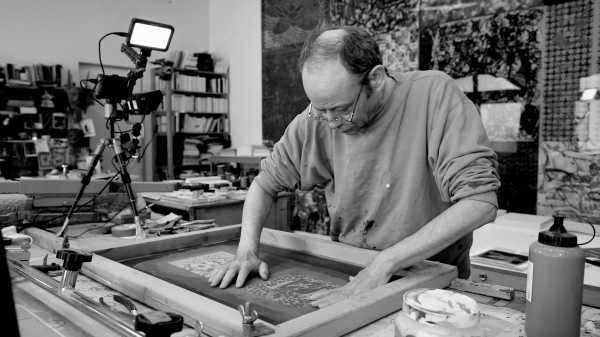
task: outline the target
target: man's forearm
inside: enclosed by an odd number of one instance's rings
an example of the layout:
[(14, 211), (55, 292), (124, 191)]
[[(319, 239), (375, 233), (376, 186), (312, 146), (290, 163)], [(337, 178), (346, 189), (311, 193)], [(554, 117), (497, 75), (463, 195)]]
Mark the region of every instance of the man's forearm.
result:
[(267, 193), (254, 182), (250, 186), (243, 209), (241, 235), (240, 240), (239, 247), (245, 249), (250, 249), (256, 252), (260, 241), (260, 236), (264, 222), (273, 204), (273, 197)]
[(416, 263), (426, 259), (438, 253), (465, 235), (481, 226), (494, 220), (496, 215), (496, 207), (486, 202), (466, 199), (458, 202), (436, 217), (415, 233), (394, 245), (382, 251), (375, 259), (391, 276), (395, 272), (400, 269), (408, 267)]

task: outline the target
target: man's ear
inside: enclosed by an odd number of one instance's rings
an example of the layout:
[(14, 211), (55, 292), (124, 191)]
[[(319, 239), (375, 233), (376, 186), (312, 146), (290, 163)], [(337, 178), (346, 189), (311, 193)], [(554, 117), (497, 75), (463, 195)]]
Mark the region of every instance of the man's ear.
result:
[(386, 75), (386, 71), (384, 66), (382, 65), (377, 65), (370, 71), (367, 78), (369, 83), (371, 87), (372, 88), (376, 90), (384, 86)]

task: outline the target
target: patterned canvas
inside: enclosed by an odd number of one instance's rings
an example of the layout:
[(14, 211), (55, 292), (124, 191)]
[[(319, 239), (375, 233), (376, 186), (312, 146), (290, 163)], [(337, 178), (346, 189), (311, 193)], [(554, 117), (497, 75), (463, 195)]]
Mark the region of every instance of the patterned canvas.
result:
[(229, 242), (212, 246), (193, 248), (171, 252), (158, 256), (151, 256), (123, 262), (134, 268), (207, 297), (234, 308), (247, 301), (251, 302), (264, 320), (278, 324), (318, 309), (310, 305), (309, 295), (318, 290), (338, 288), (348, 282), (349, 276), (357, 273), (360, 268), (316, 258), (268, 246), (261, 246), (261, 256), (269, 265), (269, 280), (263, 280), (251, 273), (243, 288), (238, 288), (232, 285), (225, 289), (210, 287), (208, 280), (214, 269), (233, 260), (237, 247), (237, 242)]
[(454, 78), (461, 78), (475, 74), (487, 74), (503, 78), (522, 89), (506, 92), (483, 92), (481, 102), (522, 102), (526, 104), (536, 104), (540, 95), (538, 88), (538, 71), (541, 66), (540, 24), (543, 17), (543, 10), (537, 8), (498, 14), (490, 16), (455, 22), (450, 22), (426, 29), (424, 33), (432, 39), (433, 46), (428, 67), (443, 71)]
[(465, 20), (483, 16), (524, 9), (542, 5), (543, 0), (447, 0), (423, 0), (420, 9), (422, 26), (425, 27), (442, 23)]
[(540, 173), (538, 191), (538, 213), (544, 215), (551, 215), (555, 212), (566, 214), (569, 218), (596, 223), (600, 222), (600, 153), (587, 153), (579, 152), (576, 143), (556, 142), (543, 142), (540, 147)]
[(263, 107), (262, 111), (263, 133), (263, 139), (270, 140), (274, 142), (278, 141), (289, 122), (308, 105), (308, 101), (304, 93), (298, 72), (297, 61), (302, 45), (307, 36), (325, 22), (324, 14), (327, 10), (329, 3), (325, 0), (282, 0), (262, 0), (262, 65)]
[(417, 0), (376, 0), (360, 1), (339, 0), (330, 2), (329, 20), (332, 24), (339, 25), (358, 26), (366, 29), (375, 36), (379, 44), (383, 59), (383, 64), (391, 70), (409, 71), (418, 69), (418, 49), (419, 35), (416, 11), (417, 5)]
[[(337, 288), (337, 284), (312, 275), (302, 268), (285, 268), (285, 269), (271, 276), (267, 281), (249, 284), (245, 289), (251, 295), (257, 297), (261, 297), (279, 304), (300, 309), (307, 306), (310, 306), (309, 295), (317, 290)], [(193, 256), (177, 260), (169, 261), (168, 263), (208, 279), (213, 271), (220, 266), (229, 263), (234, 259), (235, 255), (224, 251), (217, 251), (217, 252)]]
[(547, 7), (547, 26), (545, 58), (544, 106), (542, 130), (543, 138), (549, 141), (564, 141), (569, 142), (573, 140), (575, 124), (574, 117), (574, 104), (580, 95), (579, 88), (579, 78), (590, 75), (591, 56), (592, 0), (577, 0)]

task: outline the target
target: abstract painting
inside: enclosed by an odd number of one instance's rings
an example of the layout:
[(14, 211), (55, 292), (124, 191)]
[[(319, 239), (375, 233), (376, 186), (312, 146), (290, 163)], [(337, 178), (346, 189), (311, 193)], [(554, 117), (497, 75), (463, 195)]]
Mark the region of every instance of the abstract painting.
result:
[(537, 213), (543, 215), (551, 215), (557, 212), (566, 215), (570, 220), (596, 223), (600, 222), (600, 163), (600, 153), (589, 153), (579, 152), (576, 143), (560, 142), (543, 142), (540, 147), (540, 171), (538, 191), (538, 204)]

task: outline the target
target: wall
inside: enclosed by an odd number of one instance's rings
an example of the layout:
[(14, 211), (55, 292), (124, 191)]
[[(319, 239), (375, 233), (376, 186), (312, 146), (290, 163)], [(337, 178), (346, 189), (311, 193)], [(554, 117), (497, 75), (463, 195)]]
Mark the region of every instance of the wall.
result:
[[(0, 21), (3, 27), (0, 31), (0, 40), (2, 44), (0, 51), (0, 62), (20, 64), (45, 63), (51, 64), (58, 63), (76, 72), (78, 61), (98, 63), (98, 39), (106, 33), (116, 31), (127, 31), (131, 17), (137, 17), (171, 24), (176, 28), (170, 49), (206, 50), (208, 46), (208, 0), (131, 0), (127, 1), (111, 0), (80, 1), (76, 0), (19, 0), (5, 4), (0, 12)], [(102, 46), (103, 63), (131, 67), (129, 59), (120, 52), (120, 44), (124, 41), (121, 37), (112, 36), (105, 39)], [(151, 59), (165, 57), (165, 53), (153, 52)]]
[[(127, 31), (132, 16), (170, 24), (175, 27), (175, 33), (169, 50), (180, 49), (198, 51), (208, 50), (208, 14), (209, 0), (90, 0), (86, 1), (70, 0), (21, 0), (11, 2), (0, 10), (0, 20), (4, 29), (0, 29), (0, 40), (2, 44), (0, 51), (0, 63), (14, 63), (18, 65), (29, 65), (34, 63), (61, 64), (72, 72), (73, 82), (79, 83), (78, 62), (98, 63), (98, 39), (104, 34), (115, 31)], [(115, 36), (105, 38), (102, 44), (102, 60), (105, 65), (131, 67), (133, 63), (119, 50), (124, 38)], [(97, 135), (89, 144), (95, 149), (98, 139), (109, 135), (104, 127), (102, 110), (99, 104), (89, 107), (87, 115), (94, 120)], [(131, 174), (141, 175), (141, 165), (133, 162), (129, 168)], [(104, 169), (110, 168), (110, 152), (106, 150), (103, 162)], [(165, 58), (167, 53), (153, 52), (150, 59)], [(148, 90), (147, 83), (142, 90)], [(86, 77), (87, 71), (81, 75)], [(144, 80), (149, 80), (147, 75)]]
[(262, 143), (262, 130), (261, 119), (262, 113), (261, 56), (261, 0), (210, 0), (209, 5), (209, 40), (210, 50), (217, 56), (229, 61), (230, 69), (230, 103), (232, 147), (244, 147)]
[[(197, 51), (209, 50), (229, 61), (231, 78), (231, 122), (232, 146), (237, 147), (262, 143), (261, 66), (261, 0), (131, 0), (127, 1), (109, 0), (80, 1), (74, 0), (55, 0), (50, 2), (39, 0), (13, 1), (0, 11), (0, 20), (7, 29), (0, 30), (0, 40), (2, 44), (0, 51), (0, 62), (17, 64), (48, 63), (59, 63), (72, 71), (74, 81), (79, 81), (78, 62), (98, 63), (97, 46), (98, 39), (109, 31), (126, 31), (131, 17), (138, 17), (173, 24), (176, 30), (170, 49), (183, 49)], [(110, 36), (102, 42), (103, 62), (108, 65), (131, 67), (131, 62), (119, 51), (122, 38)], [(151, 59), (166, 57), (165, 53), (153, 52)], [(104, 130), (104, 125), (95, 125), (98, 133)], [(96, 109), (89, 114), (98, 114)]]

